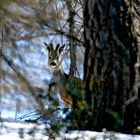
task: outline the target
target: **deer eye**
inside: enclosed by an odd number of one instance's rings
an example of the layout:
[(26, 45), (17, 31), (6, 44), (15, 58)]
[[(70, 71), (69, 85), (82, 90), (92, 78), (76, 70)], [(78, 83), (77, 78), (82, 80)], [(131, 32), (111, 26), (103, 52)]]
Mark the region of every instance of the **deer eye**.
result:
[(50, 59), (51, 59), (50, 55), (49, 58)]

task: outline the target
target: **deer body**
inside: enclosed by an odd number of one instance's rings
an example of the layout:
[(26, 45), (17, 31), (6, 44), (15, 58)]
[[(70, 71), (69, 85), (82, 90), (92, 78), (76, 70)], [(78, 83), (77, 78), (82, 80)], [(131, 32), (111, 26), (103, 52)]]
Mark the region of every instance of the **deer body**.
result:
[(72, 107), (72, 103), (73, 104), (71, 95), (69, 94), (66, 88), (66, 86), (67, 82), (66, 82), (68, 77), (64, 72), (61, 66), (60, 55), (63, 50), (63, 49), (65, 45), (60, 46), (60, 44), (57, 44), (55, 49), (54, 49), (52, 44), (49, 44), (49, 45), (45, 43), (46, 47), (47, 47), (48, 55), (48, 65), (53, 75), (54, 81), (57, 88), (59, 92), (61, 99), (70, 107)]

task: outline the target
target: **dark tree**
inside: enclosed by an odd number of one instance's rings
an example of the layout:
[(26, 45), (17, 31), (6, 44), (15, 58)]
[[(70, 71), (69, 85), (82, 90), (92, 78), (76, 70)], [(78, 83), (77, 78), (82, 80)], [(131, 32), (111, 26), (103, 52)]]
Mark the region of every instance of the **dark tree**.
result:
[(108, 0), (104, 1), (100, 0), (85, 0), (84, 7), (84, 39), (86, 51), (85, 52), (84, 70), (85, 92), (85, 102), (86, 100), (85, 108), (81, 111), (80, 107), (76, 110), (74, 107), (74, 119), (76, 119), (74, 127), (81, 129), (97, 130), (100, 131), (104, 128), (108, 130), (120, 131), (127, 133), (134, 133), (134, 132), (140, 124), (140, 104), (138, 96), (139, 93), (134, 90), (134, 86), (136, 78), (135, 75), (135, 64), (137, 60), (137, 44), (135, 36), (133, 33), (132, 24), (132, 16), (130, 10), (132, 2), (126, 2), (123, 0)]

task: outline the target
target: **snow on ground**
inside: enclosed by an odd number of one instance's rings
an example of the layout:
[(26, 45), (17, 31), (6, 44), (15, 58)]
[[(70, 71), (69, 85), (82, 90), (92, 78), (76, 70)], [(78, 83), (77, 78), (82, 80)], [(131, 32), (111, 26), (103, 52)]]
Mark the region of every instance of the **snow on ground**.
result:
[[(48, 128), (49, 130), (50, 126), (48, 125), (37, 125), (32, 123), (18, 122), (8, 122), (4, 121), (6, 122), (1, 122), (0, 131), (0, 140), (24, 140), (50, 140), (49, 137), (50, 136), (45, 135), (46, 129), (44, 128)], [(70, 131), (72, 132), (65, 133), (61, 132), (59, 136), (57, 136), (56, 140), (64, 140), (70, 139), (72, 140), (77, 138), (79, 140), (89, 140), (93, 139), (98, 140), (140, 140), (140, 136), (136, 135), (128, 135), (120, 133), (110, 132), (103, 132), (85, 131)], [(33, 130), (35, 130), (35, 133), (29, 133)]]

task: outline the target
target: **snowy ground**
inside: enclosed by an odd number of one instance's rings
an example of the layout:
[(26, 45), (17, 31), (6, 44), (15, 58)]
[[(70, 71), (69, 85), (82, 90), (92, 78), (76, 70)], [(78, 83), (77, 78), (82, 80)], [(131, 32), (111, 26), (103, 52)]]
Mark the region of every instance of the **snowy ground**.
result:
[[(7, 121), (3, 121), (2, 123), (1, 121), (0, 132), (0, 140), (24, 140), (49, 140), (49, 136), (46, 136), (45, 133), (46, 132), (45, 128), (48, 128), (49, 130), (49, 124), (48, 126), (44, 125), (37, 125), (30, 123), (21, 122)], [(56, 140), (71, 139), (73, 139), (72, 140), (77, 138), (79, 140), (89, 140), (93, 139), (98, 140), (140, 140), (140, 136), (136, 135), (127, 135), (119, 133), (109, 132), (102, 132), (84, 131), (70, 131), (72, 132), (64, 133), (61, 132), (59, 136), (57, 136)], [(34, 130), (34, 133), (31, 133), (32, 130)]]

